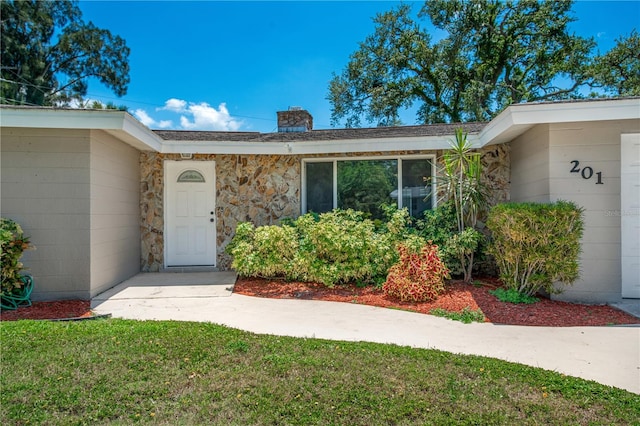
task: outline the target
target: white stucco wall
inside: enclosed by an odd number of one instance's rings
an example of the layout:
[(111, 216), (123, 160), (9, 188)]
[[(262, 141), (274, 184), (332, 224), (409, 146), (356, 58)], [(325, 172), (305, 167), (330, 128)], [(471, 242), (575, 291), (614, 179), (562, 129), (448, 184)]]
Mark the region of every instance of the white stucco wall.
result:
[(140, 271), (140, 224), (139, 220), (140, 198), (140, 177), (139, 154), (137, 150), (102, 131), (91, 131), (90, 168), (90, 224), (91, 278), (90, 293), (92, 297), (134, 275)]
[(90, 263), (90, 219), (89, 181), (90, 175), (89, 132), (84, 130), (62, 130), (2, 128), (0, 137), (1, 143), (1, 197), (0, 212), (2, 216), (16, 220), (23, 228), (37, 249), (25, 252), (22, 261), (36, 280), (32, 300), (46, 300), (80, 298), (89, 299)]

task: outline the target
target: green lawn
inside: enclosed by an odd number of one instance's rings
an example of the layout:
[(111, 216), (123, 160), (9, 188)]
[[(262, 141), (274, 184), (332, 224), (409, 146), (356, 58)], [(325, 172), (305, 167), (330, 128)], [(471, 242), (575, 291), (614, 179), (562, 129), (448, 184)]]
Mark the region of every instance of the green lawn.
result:
[(543, 370), (482, 357), (453, 355), (445, 352), (369, 343), (353, 343), (257, 335), (206, 323), (131, 321), (111, 319), (71, 323), (25, 321), (0, 323), (1, 351), (0, 424), (120, 424), (147, 423), (171, 425), (211, 424), (305, 425), (452, 424), (636, 424), (640, 416), (640, 396), (625, 391)]

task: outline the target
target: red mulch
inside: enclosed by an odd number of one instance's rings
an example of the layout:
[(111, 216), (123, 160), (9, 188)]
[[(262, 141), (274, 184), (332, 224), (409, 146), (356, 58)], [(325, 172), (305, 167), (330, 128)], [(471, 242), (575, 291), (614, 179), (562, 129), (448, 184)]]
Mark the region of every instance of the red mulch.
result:
[[(615, 308), (604, 305), (586, 305), (555, 301), (545, 298), (534, 304), (526, 305), (501, 302), (488, 292), (499, 285), (498, 281), (484, 278), (482, 286), (467, 285), (459, 281), (452, 281), (448, 283), (446, 292), (433, 302), (407, 303), (387, 298), (380, 289), (372, 287), (357, 287), (353, 285), (343, 285), (330, 289), (320, 284), (259, 279), (239, 278), (234, 288), (235, 293), (252, 296), (274, 298), (294, 298), (356, 303), (374, 306), (396, 308), (428, 314), (432, 308), (441, 308), (451, 311), (460, 311), (466, 307), (475, 310), (479, 309), (484, 313), (487, 322), (498, 324), (541, 326), (599, 326), (617, 324), (639, 324), (640, 320)], [(5, 321), (24, 319), (59, 319), (91, 316), (90, 301), (71, 300), (51, 302), (34, 302), (31, 307), (22, 307), (13, 311), (1, 311), (0, 320)]]
[(570, 303), (541, 298), (537, 303), (527, 305), (502, 302), (488, 292), (500, 285), (495, 279), (482, 279), (483, 285), (478, 286), (465, 284), (460, 281), (452, 281), (447, 284), (445, 293), (433, 302), (409, 303), (387, 298), (380, 289), (372, 287), (357, 287), (353, 285), (343, 285), (330, 289), (320, 284), (248, 278), (239, 278), (234, 288), (235, 293), (252, 296), (272, 298), (294, 298), (356, 303), (374, 306), (398, 308), (427, 314), (436, 307), (456, 312), (462, 311), (466, 307), (473, 310), (479, 309), (484, 313), (487, 322), (499, 324), (538, 326), (600, 326), (616, 324), (639, 324), (640, 319), (607, 305), (589, 305)]
[(23, 319), (63, 319), (83, 317), (91, 317), (92, 313), (90, 309), (90, 301), (74, 300), (68, 300), (64, 301), (44, 302), (33, 302), (31, 307), (22, 306), (15, 310), (2, 311), (0, 314), (0, 321), (13, 321)]

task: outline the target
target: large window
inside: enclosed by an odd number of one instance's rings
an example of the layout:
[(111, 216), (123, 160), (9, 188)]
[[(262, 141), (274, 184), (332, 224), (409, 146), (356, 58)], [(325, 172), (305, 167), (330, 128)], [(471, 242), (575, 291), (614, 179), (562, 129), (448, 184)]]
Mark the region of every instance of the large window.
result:
[(406, 207), (413, 217), (421, 217), (424, 211), (432, 208), (434, 195), (426, 185), (425, 178), (433, 177), (432, 157), (412, 156), (406, 157), (360, 158), (355, 157), (345, 158), (303, 160), (303, 186), (302, 203), (303, 213), (310, 212), (322, 213), (337, 207), (345, 209), (350, 208), (369, 213), (374, 220), (385, 217), (380, 204), (394, 204), (401, 208)]

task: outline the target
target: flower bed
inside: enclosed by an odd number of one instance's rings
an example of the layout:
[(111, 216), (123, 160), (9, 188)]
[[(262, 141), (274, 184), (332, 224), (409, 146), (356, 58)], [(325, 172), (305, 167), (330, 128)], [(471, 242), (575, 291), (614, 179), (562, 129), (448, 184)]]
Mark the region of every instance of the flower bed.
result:
[(319, 284), (258, 279), (239, 278), (234, 288), (234, 293), (260, 297), (283, 298), (294, 298), (356, 303), (374, 306), (401, 309), (424, 313), (429, 313), (432, 309), (439, 308), (454, 312), (460, 312), (466, 307), (472, 310), (481, 309), (488, 322), (499, 324), (537, 326), (600, 326), (618, 324), (639, 324), (640, 319), (607, 305), (588, 305), (564, 302), (541, 298), (539, 302), (527, 305), (502, 302), (488, 292), (500, 284), (494, 280), (483, 280), (483, 284), (478, 286), (465, 284), (460, 281), (453, 281), (447, 284), (445, 292), (435, 301), (417, 303), (401, 302), (386, 297), (381, 290), (374, 287), (339, 286), (328, 288)]
[(16, 310), (10, 311), (3, 311), (0, 315), (0, 320), (7, 321), (25, 319), (62, 319), (82, 317), (88, 317), (92, 316), (89, 301), (73, 300), (68, 300), (64, 301), (44, 302), (33, 302), (31, 307), (20, 307)]
[[(234, 293), (258, 297), (320, 300), (362, 304), (381, 307), (401, 309), (428, 314), (432, 309), (439, 308), (454, 312), (460, 312), (466, 307), (472, 310), (480, 309), (484, 313), (487, 322), (499, 324), (538, 326), (598, 326), (620, 324), (639, 324), (640, 319), (607, 305), (588, 305), (554, 301), (544, 298), (533, 304), (514, 304), (502, 302), (488, 292), (500, 285), (494, 280), (483, 280), (483, 285), (478, 286), (468, 285), (458, 281), (448, 283), (445, 291), (436, 301), (416, 303), (400, 302), (386, 297), (380, 289), (371, 286), (359, 287), (352, 285), (344, 285), (328, 288), (320, 284), (271, 280), (239, 278), (234, 288)], [(89, 301), (72, 300), (52, 302), (34, 302), (31, 307), (22, 307), (14, 311), (3, 311), (0, 317), (2, 321), (25, 319), (57, 319), (92, 316)]]

